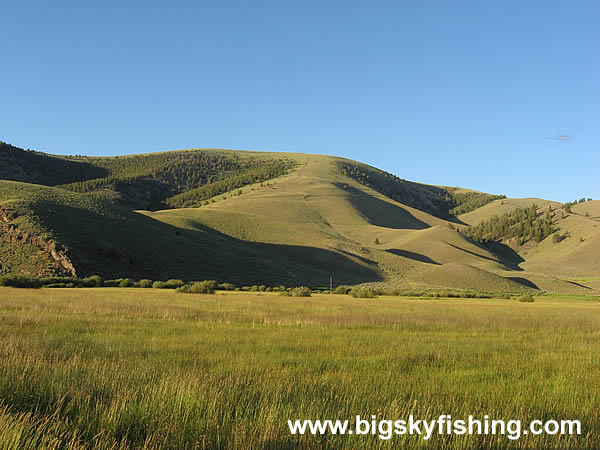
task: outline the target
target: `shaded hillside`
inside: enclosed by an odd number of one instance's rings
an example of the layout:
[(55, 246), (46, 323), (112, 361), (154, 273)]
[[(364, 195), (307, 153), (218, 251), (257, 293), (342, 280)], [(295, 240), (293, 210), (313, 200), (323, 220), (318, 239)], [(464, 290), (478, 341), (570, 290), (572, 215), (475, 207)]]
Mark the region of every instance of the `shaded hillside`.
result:
[[(54, 187), (0, 180), (0, 273), (101, 275), (106, 277), (212, 279), (242, 284), (326, 285), (331, 275), (335, 285), (369, 283), (399, 287), (434, 289), (442, 287), (495, 292), (533, 289), (580, 293), (597, 293), (600, 286), (600, 221), (600, 209), (594, 201), (567, 206), (538, 199), (508, 199), (464, 189), (424, 185), (399, 179), (369, 166), (333, 156), (215, 150), (194, 150), (109, 158), (51, 157), (51, 164), (86, 164), (109, 173), (105, 176)], [(166, 204), (172, 208), (149, 211)]]
[[(70, 274), (85, 276), (96, 274), (111, 278), (123, 276), (158, 279), (181, 278), (190, 280), (211, 278), (239, 283), (300, 283), (325, 284), (332, 270), (339, 273), (338, 277), (348, 282), (359, 280), (364, 282), (381, 280), (376, 268), (331, 250), (294, 245), (271, 245), (244, 241), (225, 235), (207, 227), (197, 226), (193, 230), (179, 228), (95, 198), (54, 188), (0, 180), (0, 210), (4, 212), (2, 219), (2, 273), (31, 273), (39, 275)], [(9, 255), (18, 251), (22, 256), (18, 260)], [(59, 249), (60, 255), (52, 254), (55, 248)]]
[(289, 158), (245, 153), (210, 150), (194, 150), (112, 157), (56, 156), (22, 149), (0, 142), (0, 179), (26, 182), (50, 186), (58, 186), (64, 189), (81, 193), (90, 193), (96, 196), (133, 209), (161, 209), (169, 207), (197, 206), (203, 201), (216, 195), (259, 181), (265, 181), (284, 174), (295, 165)]
[(293, 167), (293, 162), (289, 160), (258, 157), (251, 157), (213, 151), (191, 150), (107, 158), (90, 158), (93, 164), (109, 171), (110, 176), (60, 186), (61, 188), (83, 193), (97, 193), (122, 205), (138, 209), (162, 209), (168, 207), (177, 207), (198, 206), (200, 202), (219, 194), (259, 181), (264, 181), (283, 174)]
[(0, 179), (18, 181), (52, 186), (108, 176), (109, 172), (106, 168), (96, 166), (84, 160), (72, 159), (50, 155), (30, 150), (25, 150), (0, 141)]
[(472, 211), (497, 199), (505, 198), (505, 196), (494, 195), (457, 188), (451, 188), (426, 185), (407, 181), (382, 170), (354, 162), (344, 161), (339, 161), (337, 165), (340, 172), (364, 185), (369, 187), (396, 201), (423, 211), (441, 218), (447, 218)]

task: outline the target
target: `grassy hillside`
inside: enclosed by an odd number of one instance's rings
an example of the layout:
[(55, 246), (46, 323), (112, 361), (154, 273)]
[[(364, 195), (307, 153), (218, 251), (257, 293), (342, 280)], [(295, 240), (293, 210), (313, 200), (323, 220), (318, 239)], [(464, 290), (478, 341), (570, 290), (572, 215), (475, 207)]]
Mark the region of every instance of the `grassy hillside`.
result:
[[(500, 255), (505, 251), (517, 256), (520, 268), (532, 274), (531, 280), (535, 283), (534, 278), (543, 285), (554, 284), (557, 278), (570, 282), (572, 286), (594, 287), (595, 285), (588, 286), (588, 281), (595, 282), (600, 273), (600, 261), (595, 255), (600, 254), (600, 201), (588, 201), (569, 207), (555, 202), (541, 201), (537, 199), (507, 199), (496, 205), (498, 213), (504, 211), (501, 215), (490, 215), (491, 204), (471, 213), (459, 217), (463, 222), (481, 219), (478, 225), (464, 232), (466, 234), (482, 241), (488, 241), (487, 248), (496, 249)], [(535, 215), (529, 214), (535, 204), (542, 204), (547, 206), (537, 208)], [(502, 243), (501, 248), (496, 245)], [(527, 209), (521, 209), (527, 205)]]
[[(335, 268), (343, 282), (380, 280), (380, 276), (374, 268), (360, 261), (330, 250), (282, 244), (276, 245), (245, 241), (226, 235), (207, 227), (198, 225), (193, 229), (183, 229), (92, 197), (55, 188), (0, 180), (0, 210), (2, 214), (2, 271), (6, 273), (20, 273), (49, 274), (68, 273), (84, 276), (96, 274), (111, 278), (124, 276), (156, 279), (181, 278), (189, 280), (198, 279), (215, 279), (245, 283), (326, 284), (331, 270)], [(52, 242), (60, 248), (59, 258), (52, 254)], [(18, 260), (9, 254), (19, 249), (21, 255)], [(63, 270), (65, 265), (72, 266), (72, 270)], [(46, 261), (47, 265), (42, 266), (41, 261)]]
[(0, 141), (0, 179), (47, 185), (52, 186), (108, 176), (109, 172), (106, 168), (100, 167), (90, 163), (86, 159), (76, 158), (59, 157), (30, 150), (25, 150)]
[[(357, 162), (331, 156), (202, 149), (106, 158), (56, 157), (10, 148), (11, 161), (18, 165), (32, 157), (39, 170), (29, 173), (30, 184), (0, 181), (0, 273), (101, 275), (106, 277), (213, 279), (244, 284), (327, 285), (331, 275), (335, 284), (377, 283), (397, 287), (433, 288), (470, 288), (490, 292), (536, 288), (569, 292), (584, 288), (596, 293), (600, 285), (598, 260), (593, 255), (599, 250), (598, 229), (599, 212), (595, 201), (572, 205), (570, 213), (558, 203), (535, 199), (509, 199), (464, 189), (424, 185), (399, 179), (388, 173)], [(515, 243), (516, 235), (485, 225), (494, 215), (529, 207), (535, 202), (540, 206), (535, 214), (545, 218), (544, 207), (554, 205), (550, 227), (541, 238)], [(68, 178), (73, 164), (104, 171), (102, 177), (62, 184), (57, 175), (50, 181), (50, 171), (44, 172), (46, 158), (48, 168), (65, 163), (64, 176)], [(139, 210), (162, 205), (172, 207), (155, 211)], [(557, 229), (561, 240), (550, 242)], [(59, 185), (55, 187), (42, 186), (42, 181)], [(480, 222), (481, 233), (472, 233)], [(451, 214), (470, 211), (455, 218)]]
[(159, 209), (169, 207), (196, 206), (201, 202), (214, 196), (252, 183), (264, 181), (282, 175), (295, 165), (286, 157), (248, 152), (236, 152), (205, 149), (110, 157), (58, 156), (23, 150), (0, 142), (0, 179), (12, 180), (51, 186), (59, 186), (64, 189), (81, 193), (92, 193), (101, 198), (135, 209)]
[(465, 289), (480, 291), (507, 292), (520, 293), (532, 291), (534, 288), (528, 287), (521, 283), (495, 274), (488, 271), (465, 264), (455, 262), (451, 262), (428, 269), (415, 276), (416, 279), (441, 288), (448, 286), (457, 285)]
[(352, 161), (342, 160), (336, 162), (340, 172), (364, 185), (368, 186), (390, 198), (404, 204), (429, 213), (438, 217), (445, 218), (469, 212), (497, 199), (505, 198), (505, 196), (494, 195), (457, 188), (450, 188), (426, 185), (407, 181), (382, 170)]
[[(511, 263), (458, 233), (452, 223), (395, 201), (336, 170), (341, 159), (324, 156), (304, 156), (299, 169), (290, 174), (275, 180), (267, 186), (253, 186), (236, 195), (222, 199), (201, 208), (170, 210), (148, 213), (152, 217), (170, 224), (183, 227), (207, 226), (237, 238), (268, 243), (288, 242), (333, 249), (379, 267), (383, 274), (385, 283), (394, 286), (437, 287), (441, 284), (422, 277), (423, 271), (438, 265), (455, 262), (494, 271), (504, 271), (512, 268)], [(491, 273), (478, 286), (478, 290), (495, 291), (502, 289), (518, 291), (523, 287)], [(463, 279), (445, 277), (446, 286), (462, 287)]]
[(541, 208), (547, 208), (549, 205), (555, 208), (561, 207), (561, 203), (537, 198), (507, 198), (495, 200), (473, 211), (458, 215), (458, 219), (465, 224), (473, 226), (477, 225), (485, 220), (489, 220), (493, 215), (500, 215), (514, 211), (518, 207), (524, 209), (531, 207), (534, 204)]

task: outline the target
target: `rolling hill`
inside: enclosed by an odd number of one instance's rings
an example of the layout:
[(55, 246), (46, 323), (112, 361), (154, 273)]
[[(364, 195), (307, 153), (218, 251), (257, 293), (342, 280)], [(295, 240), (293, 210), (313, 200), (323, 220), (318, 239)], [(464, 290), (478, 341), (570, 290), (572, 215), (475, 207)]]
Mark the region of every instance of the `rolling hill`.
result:
[[(332, 156), (203, 149), (101, 158), (47, 155), (1, 144), (0, 155), (0, 274), (68, 275), (164, 279), (214, 279), (241, 284), (327, 285), (331, 274), (336, 285), (366, 283), (412, 289), (456, 288), (492, 292), (520, 292), (536, 290), (597, 294), (600, 287), (600, 266), (596, 256), (600, 247), (600, 202), (594, 200), (572, 206), (572, 213), (559, 214), (561, 204), (539, 199), (512, 199), (465, 189), (426, 185), (405, 180), (358, 162)], [(541, 216), (549, 204), (555, 209), (554, 224), (564, 238), (558, 243), (549, 238), (519, 246), (507, 238), (485, 243), (466, 236), (468, 227), (536, 203)]]

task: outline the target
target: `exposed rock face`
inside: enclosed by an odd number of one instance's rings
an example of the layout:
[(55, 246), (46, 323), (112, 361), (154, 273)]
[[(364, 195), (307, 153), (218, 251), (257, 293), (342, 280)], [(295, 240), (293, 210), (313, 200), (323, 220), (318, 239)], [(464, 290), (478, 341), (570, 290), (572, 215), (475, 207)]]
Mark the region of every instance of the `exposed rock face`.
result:
[[(34, 233), (23, 229), (18, 224), (19, 213), (16, 209), (5, 206), (0, 206), (0, 245), (19, 246), (27, 246), (31, 254), (30, 259), (36, 259), (38, 263), (45, 260), (45, 264), (36, 264), (37, 268), (33, 275), (41, 276), (56, 275), (77, 276), (76, 270), (68, 255), (69, 249), (60, 243), (41, 234)], [(5, 265), (0, 260), (0, 273), (5, 272), (18, 271), (18, 268), (12, 268)]]

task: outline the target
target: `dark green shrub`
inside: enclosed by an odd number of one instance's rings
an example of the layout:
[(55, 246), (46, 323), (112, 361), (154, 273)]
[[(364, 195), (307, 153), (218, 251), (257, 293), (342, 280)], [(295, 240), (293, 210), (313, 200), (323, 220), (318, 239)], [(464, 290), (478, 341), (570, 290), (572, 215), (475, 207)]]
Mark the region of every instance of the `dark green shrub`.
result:
[(291, 291), (291, 296), (296, 297), (309, 297), (311, 296), (311, 292), (310, 288), (304, 286), (300, 286), (300, 287), (293, 288)]
[(102, 287), (104, 283), (104, 280), (101, 276), (97, 275), (92, 275), (94, 276), (87, 277), (82, 280), (81, 281), (82, 286), (87, 287)]
[(69, 283), (73, 283), (78, 284), (84, 286), (84, 280), (80, 280), (70, 277), (44, 277), (38, 280), (40, 284), (44, 285), (53, 284), (63, 284), (65, 285)]
[(119, 287), (132, 287), (134, 284), (134, 280), (127, 278), (123, 279), (119, 282)]
[(116, 279), (118, 280), (105, 280), (103, 284), (104, 284), (104, 287), (118, 287), (121, 281), (121, 279)]
[(212, 280), (205, 280), (207, 281), (196, 282), (191, 285), (190, 290), (191, 293), (208, 294), (214, 294), (216, 286), (216, 282)]
[(50, 284), (46, 284), (42, 287), (47, 288), (66, 288), (68, 284), (64, 283), (48, 283)]
[(518, 298), (519, 302), (526, 302), (530, 303), (534, 302), (534, 299), (532, 295), (526, 294), (528, 295), (524, 295)]
[(233, 284), (229, 283), (225, 282), (227, 283), (221, 283), (217, 285), (218, 289), (227, 291), (231, 291), (235, 290), (235, 286)]
[(333, 293), (336, 294), (344, 295), (349, 293), (351, 289), (351, 287), (347, 286), (339, 285), (341, 286), (337, 286), (334, 290)]
[(309, 297), (311, 296), (311, 292), (310, 288), (302, 286), (301, 287), (297, 287), (284, 291), (279, 294), (282, 296), (303, 297)]
[(152, 288), (153, 286), (153, 281), (149, 279), (143, 279), (139, 281), (139, 287), (142, 288)]
[(216, 284), (215, 280), (205, 280), (207, 281), (195, 282), (191, 285), (187, 285), (176, 288), (176, 292), (188, 293), (207, 294), (211, 294), (215, 292)]
[(181, 280), (177, 279), (169, 279), (166, 283), (166, 287), (170, 289), (176, 289), (180, 287), (183, 287), (185, 283)]
[(157, 289), (164, 289), (168, 288), (167, 283), (163, 281), (156, 281), (152, 283), (152, 288)]
[(355, 287), (350, 290), (350, 295), (355, 298), (373, 298), (377, 297), (375, 292), (372, 288), (366, 287)]
[(34, 278), (21, 275), (9, 275), (0, 277), (0, 286), (22, 288), (39, 288), (42, 284), (39, 280)]

